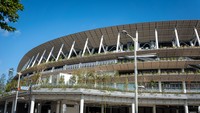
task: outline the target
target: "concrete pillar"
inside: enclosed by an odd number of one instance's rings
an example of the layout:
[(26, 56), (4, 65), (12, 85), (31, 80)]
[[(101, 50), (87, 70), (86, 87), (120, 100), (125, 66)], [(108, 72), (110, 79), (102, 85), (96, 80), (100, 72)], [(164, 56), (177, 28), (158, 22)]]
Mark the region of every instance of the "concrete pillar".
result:
[(200, 106), (198, 106), (198, 113), (200, 113)]
[(61, 111), (62, 109), (61, 113), (65, 113), (67, 108), (66, 104), (62, 103), (64, 104), (60, 104), (62, 105), (62, 108)]
[(135, 104), (133, 102), (131, 106), (132, 108), (132, 113), (135, 113)]
[(31, 100), (30, 113), (34, 113), (35, 100), (34, 96), (33, 98), (32, 96)]
[(156, 105), (154, 105), (153, 108), (153, 113), (156, 113)]
[(185, 81), (182, 81), (183, 93), (186, 93), (186, 85)]
[(182, 68), (181, 71), (183, 74), (185, 72), (184, 68)]
[(51, 113), (51, 110), (48, 110), (48, 113)]
[(57, 101), (56, 109), (56, 113), (60, 113), (60, 101)]
[(159, 88), (159, 92), (162, 92), (162, 85), (161, 81), (158, 82)]
[(104, 113), (104, 105), (102, 103), (101, 108), (101, 113)]
[(185, 113), (189, 113), (188, 105), (187, 102), (184, 106), (185, 110)]
[(41, 107), (42, 107), (41, 103), (38, 103), (38, 113), (41, 113)]
[(8, 112), (7, 111), (7, 107), (8, 101), (6, 99), (4, 109), (4, 113)]
[(51, 85), (52, 81), (52, 75), (50, 75), (49, 78), (49, 82)]
[(158, 69), (158, 74), (161, 74), (161, 69)]
[(80, 103), (80, 113), (83, 113), (84, 109), (84, 100), (85, 99), (81, 98)]

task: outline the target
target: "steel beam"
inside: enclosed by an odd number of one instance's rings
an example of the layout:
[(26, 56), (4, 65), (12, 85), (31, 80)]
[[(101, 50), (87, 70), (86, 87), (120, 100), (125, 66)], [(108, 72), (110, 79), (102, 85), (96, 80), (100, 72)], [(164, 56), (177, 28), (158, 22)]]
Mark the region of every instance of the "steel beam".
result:
[(51, 56), (54, 49), (54, 48), (53, 46), (47, 58), (46, 63), (48, 62)]
[(159, 49), (158, 37), (158, 33), (156, 28), (155, 30), (155, 39), (156, 45), (156, 49)]
[(34, 66), (37, 59), (39, 55), (39, 53), (38, 53), (34, 61), (35, 62), (33, 62), (31, 67), (33, 67)]
[(88, 41), (88, 37), (85, 42), (84, 49), (83, 48), (82, 58), (84, 56), (86, 48), (87, 48)]
[(180, 44), (178, 34), (176, 27), (174, 30), (175, 34), (176, 39), (175, 37), (176, 40), (176, 43), (177, 47), (180, 47)]
[(58, 53), (57, 58), (56, 56), (56, 60), (57, 62), (59, 58), (63, 48), (64, 44), (62, 44)]
[(27, 70), (29, 68), (34, 58), (34, 55), (31, 59), (31, 61), (29, 63), (27, 67)]
[(117, 43), (116, 48), (116, 52), (120, 51), (119, 50), (120, 44), (120, 33), (118, 33)]
[(73, 43), (71, 47), (70, 52), (67, 59), (69, 59), (71, 56), (73, 49), (74, 49), (75, 41), (73, 41)]
[(39, 62), (38, 63), (39, 66), (46, 52), (46, 51), (45, 49), (41, 57), (40, 58)]
[(200, 40), (198, 32), (196, 28), (194, 28), (195, 34), (199, 45), (200, 47)]

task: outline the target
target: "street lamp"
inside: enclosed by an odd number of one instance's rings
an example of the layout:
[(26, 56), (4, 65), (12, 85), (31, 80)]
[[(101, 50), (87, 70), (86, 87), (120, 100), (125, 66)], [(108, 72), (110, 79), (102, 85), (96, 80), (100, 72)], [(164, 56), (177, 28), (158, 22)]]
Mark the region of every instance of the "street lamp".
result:
[[(134, 44), (134, 71), (135, 85), (135, 113), (138, 113), (138, 88), (137, 73), (137, 42), (138, 44), (137, 35), (138, 35), (136, 30), (136, 38), (132, 37), (126, 30), (122, 30), (122, 33), (128, 36), (133, 40)], [(132, 110), (134, 108), (132, 105)], [(131, 111), (134, 112), (134, 110)]]
[(16, 109), (17, 105), (18, 95), (20, 88), (19, 84), (20, 86), (20, 79), (21, 73), (20, 72), (16, 74), (18, 74), (18, 81), (16, 94), (14, 108), (14, 113), (16, 113)]

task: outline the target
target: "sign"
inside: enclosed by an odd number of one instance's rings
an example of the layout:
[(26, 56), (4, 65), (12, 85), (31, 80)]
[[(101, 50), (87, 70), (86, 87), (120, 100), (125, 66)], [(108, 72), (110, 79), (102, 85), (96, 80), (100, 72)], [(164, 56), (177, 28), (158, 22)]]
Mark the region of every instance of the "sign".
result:
[(21, 90), (29, 90), (29, 86), (21, 86)]

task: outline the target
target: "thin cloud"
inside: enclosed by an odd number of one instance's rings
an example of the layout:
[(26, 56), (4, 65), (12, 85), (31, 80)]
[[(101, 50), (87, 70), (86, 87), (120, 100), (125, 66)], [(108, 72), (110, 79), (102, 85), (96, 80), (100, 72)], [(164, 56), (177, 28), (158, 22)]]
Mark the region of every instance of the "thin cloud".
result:
[(1, 29), (0, 30), (0, 35), (4, 37), (8, 37), (9, 36), (9, 32), (5, 30)]
[(14, 37), (14, 38), (19, 36), (20, 34), (21, 36), (21, 31), (19, 30), (17, 30), (13, 32), (9, 32), (5, 30), (1, 29), (0, 30), (0, 36), (3, 37)]
[(14, 36), (17, 37), (20, 35), (21, 35), (21, 31), (20, 30), (16, 30), (14, 33)]

